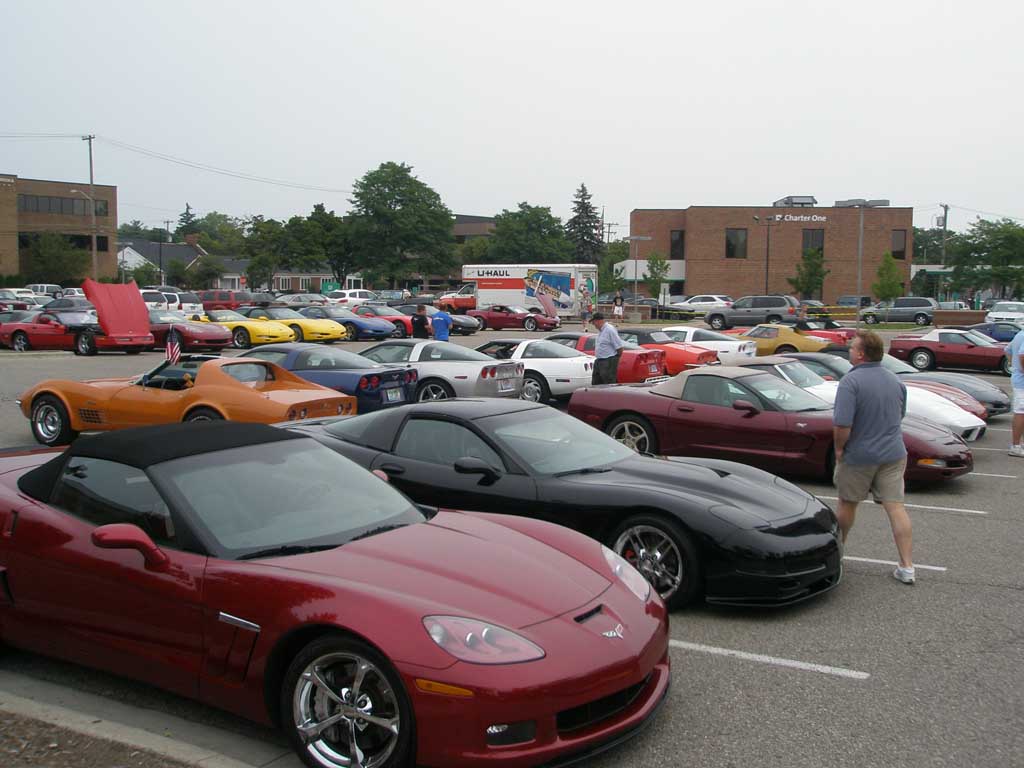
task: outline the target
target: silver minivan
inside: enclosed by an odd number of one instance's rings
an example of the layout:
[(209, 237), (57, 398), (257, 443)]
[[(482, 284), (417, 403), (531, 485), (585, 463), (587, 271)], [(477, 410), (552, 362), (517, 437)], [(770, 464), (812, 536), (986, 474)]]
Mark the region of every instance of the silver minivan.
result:
[(935, 299), (924, 297), (903, 297), (890, 301), (883, 301), (861, 311), (859, 318), (868, 324), (875, 324), (881, 322), (912, 322), (920, 326), (932, 324), (935, 310), (939, 308), (939, 304)]

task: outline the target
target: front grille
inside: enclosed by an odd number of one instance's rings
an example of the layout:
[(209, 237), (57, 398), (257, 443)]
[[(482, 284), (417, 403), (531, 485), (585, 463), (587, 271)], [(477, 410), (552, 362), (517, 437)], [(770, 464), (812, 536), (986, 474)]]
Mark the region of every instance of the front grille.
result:
[(647, 685), (650, 679), (650, 674), (639, 683), (597, 700), (558, 713), (556, 719), (558, 731), (563, 734), (595, 725), (614, 716), (627, 708), (632, 704)]
[(102, 424), (103, 422), (102, 415), (98, 410), (90, 409), (79, 409), (79, 416), (83, 422), (94, 424)]

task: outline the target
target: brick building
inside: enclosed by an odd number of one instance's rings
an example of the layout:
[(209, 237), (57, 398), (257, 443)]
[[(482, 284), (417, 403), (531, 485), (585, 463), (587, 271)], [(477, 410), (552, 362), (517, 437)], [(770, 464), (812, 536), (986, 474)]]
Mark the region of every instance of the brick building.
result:
[[(786, 277), (793, 277), (805, 249), (822, 248), (828, 272), (820, 299), (830, 304), (840, 295), (857, 293), (857, 249), (860, 209), (851, 207), (816, 207), (814, 197), (788, 197), (766, 206), (693, 206), (683, 209), (634, 209), (630, 216), (630, 234), (652, 238), (648, 241), (634, 241), (633, 250), (640, 279), (645, 275), (646, 256), (656, 252), (670, 259), (670, 270), (667, 280), (672, 294), (722, 293), (737, 296), (766, 293), (793, 293)], [(904, 269), (906, 291), (911, 280), (913, 208), (881, 207), (864, 209), (864, 234), (862, 280), (863, 294), (869, 294), (883, 255), (890, 251)], [(621, 270), (626, 277), (633, 277), (632, 259)], [(770, 235), (770, 251), (765, 255)]]
[[(46, 232), (55, 232), (68, 238), (74, 247), (87, 251), (91, 249), (92, 221), (88, 182), (73, 183), (20, 178), (14, 175), (4, 174), (0, 176), (0, 275), (13, 275), (23, 273), (22, 261), (33, 236)], [(117, 276), (117, 187), (95, 184), (92, 194), (96, 202), (97, 263), (95, 277)]]

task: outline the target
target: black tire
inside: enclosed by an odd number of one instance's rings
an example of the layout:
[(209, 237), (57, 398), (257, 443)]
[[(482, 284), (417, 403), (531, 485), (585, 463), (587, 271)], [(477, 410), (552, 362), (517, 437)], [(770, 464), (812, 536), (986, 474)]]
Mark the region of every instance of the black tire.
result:
[(768, 315), (765, 321), (769, 324), (778, 324), (782, 322), (781, 316), (775, 315)]
[(404, 323), (400, 322), (394, 323), (395, 327), (395, 332), (393, 335), (398, 338), (406, 338), (408, 334)]
[[(666, 516), (647, 513), (642, 513), (630, 517), (617, 527), (609, 538), (608, 546), (636, 567), (660, 594), (670, 609), (678, 609), (690, 603), (702, 592), (703, 582), (701, 565), (698, 551), (690, 534), (678, 523)], [(666, 552), (655, 544), (660, 539), (671, 543), (672, 547)], [(673, 588), (666, 585), (668, 575), (678, 578), (678, 582)], [(648, 552), (652, 549), (659, 553), (657, 559)]]
[(11, 346), (14, 351), (23, 352), (30, 350), (31, 346), (27, 335), (22, 331), (17, 331), (12, 335)]
[(551, 399), (551, 394), (550, 389), (544, 376), (534, 371), (529, 371), (524, 374), (523, 389), (522, 387), (520, 398), (529, 401), (543, 403), (548, 403)]
[(301, 327), (298, 324), (289, 326), (295, 336), (294, 341), (297, 342), (304, 342), (304, 335)]
[(127, 355), (136, 355), (140, 354), (143, 350), (143, 348), (129, 348), (124, 350)]
[(610, 436), (639, 453), (657, 455), (659, 447), (657, 434), (651, 422), (640, 415), (630, 414), (623, 414), (613, 419), (605, 426), (604, 431)]
[(415, 397), (416, 401), (423, 402), (432, 400), (449, 399), (455, 396), (454, 391), (450, 385), (440, 379), (434, 378), (430, 378), (420, 381), (417, 387)]
[(869, 325), (873, 325), (878, 323), (878, 319), (876, 315), (863, 315), (864, 322)]
[(836, 464), (835, 457), (834, 446), (830, 446), (826, 454), (825, 471), (824, 479), (827, 484), (834, 484), (834, 476)]
[(97, 354), (98, 352), (93, 335), (87, 332), (81, 332), (76, 336), (74, 344), (74, 354), (82, 356), (92, 356)]
[(237, 327), (232, 334), (232, 340), (234, 348), (243, 349), (247, 349), (251, 347), (251, 338), (248, 332), (245, 328)]
[(713, 330), (721, 330), (729, 328), (724, 317), (716, 314), (707, 318), (706, 322)]
[(224, 417), (214, 409), (205, 407), (198, 407), (187, 413), (182, 422), (190, 423), (193, 422), (200, 422), (224, 420)]
[(920, 371), (926, 371), (933, 367), (935, 360), (933, 353), (926, 349), (919, 348), (912, 351), (908, 357), (908, 360), (913, 367)]
[(484, 331), (488, 329), (487, 323), (484, 317), (478, 316), (474, 318), (477, 320), (480, 331)]
[[(326, 717), (340, 713), (341, 690), (356, 691), (356, 703), (365, 697), (375, 717), (390, 721), (397, 719), (398, 735), (378, 725), (361, 721), (364, 727), (355, 728), (357, 743), (365, 759), (377, 759), (373, 764), (379, 768), (406, 768), (414, 762), (416, 724), (413, 711), (402, 681), (389, 661), (372, 646), (344, 635), (333, 633), (315, 639), (293, 658), (283, 678), (279, 701), (281, 723), (297, 755), (311, 768), (333, 765), (338, 757), (349, 755), (348, 732), (343, 730), (349, 721), (343, 719), (340, 726), (325, 729), (314, 739), (306, 739), (300, 733), (297, 718), (307, 723), (312, 722), (326, 699)], [(362, 687), (356, 690), (349, 671), (364, 663), (369, 666), (361, 682)], [(308, 703), (315, 698), (321, 702), (319, 706)], [(320, 695), (325, 685), (328, 693)]]
[(78, 432), (72, 429), (68, 412), (61, 400), (53, 395), (41, 395), (33, 401), (30, 419), (30, 424), (33, 435), (38, 442), (47, 446), (56, 446), (69, 444), (78, 436)]
[(785, 344), (780, 346), (775, 350), (775, 354), (779, 354), (779, 355), (792, 353), (797, 352), (797, 349), (791, 345)]
[(537, 331), (537, 322), (535, 318), (531, 317), (527, 317), (523, 323), (524, 330), (531, 332)]
[(1011, 361), (1009, 357), (1004, 356), (1001, 361), (1000, 368), (1003, 374), (1007, 376), (1012, 376), (1012, 368)]
[(344, 324), (346, 332), (346, 341), (358, 341), (358, 329), (353, 323), (349, 322)]
[(925, 326), (930, 324), (930, 321), (927, 315), (923, 313), (918, 313), (914, 318), (915, 324), (919, 326)]

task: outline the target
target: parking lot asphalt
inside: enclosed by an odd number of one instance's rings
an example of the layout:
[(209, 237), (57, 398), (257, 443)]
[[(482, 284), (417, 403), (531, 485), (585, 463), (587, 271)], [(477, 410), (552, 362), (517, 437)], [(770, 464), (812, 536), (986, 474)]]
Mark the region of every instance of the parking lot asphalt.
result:
[[(789, 609), (752, 611), (699, 606), (672, 615), (673, 683), (664, 708), (643, 734), (609, 754), (585, 763), (596, 768), (691, 765), (712, 768), (739, 766), (1011, 766), (1024, 764), (1024, 577), (1019, 554), (1024, 537), (1024, 461), (1008, 456), (1010, 416), (992, 418), (988, 433), (975, 444), (975, 473), (946, 484), (908, 492), (919, 583), (909, 588), (890, 578), (895, 550), (883, 510), (869, 503), (862, 506), (846, 547), (843, 582), (830, 593)], [(215, 740), (218, 752), (251, 765), (299, 766), (280, 735), (149, 687), (19, 651), (0, 654), (0, 690), (24, 696), (62, 694), (63, 706), (93, 709), (97, 702), (110, 702), (102, 716), (158, 733), (173, 729), (181, 740)], [(68, 353), (42, 353), (36, 356), (0, 352), (0, 448), (33, 444), (30, 431), (12, 401), (27, 387), (46, 377), (86, 378), (137, 374), (160, 363), (162, 353), (77, 358)], [(799, 483), (834, 506), (834, 488), (819, 483)], [(489, 332), (453, 340), (466, 346), (518, 332)], [(985, 376), (1006, 390), (1010, 385), (1004, 376)], [(344, 348), (358, 350), (367, 344), (347, 344)]]

